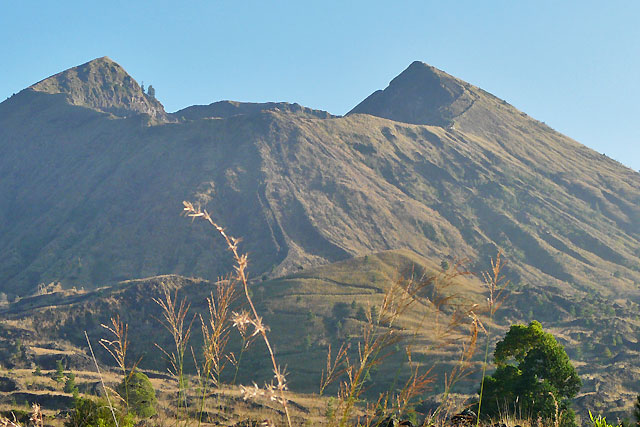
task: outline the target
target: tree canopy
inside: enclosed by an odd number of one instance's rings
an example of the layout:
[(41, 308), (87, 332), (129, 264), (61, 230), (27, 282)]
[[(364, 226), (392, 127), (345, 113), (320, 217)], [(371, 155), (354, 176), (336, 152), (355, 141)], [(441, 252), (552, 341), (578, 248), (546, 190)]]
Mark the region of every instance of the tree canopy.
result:
[(497, 366), (494, 374), (485, 378), (481, 409), (484, 415), (491, 417), (508, 412), (526, 414), (534, 419), (539, 416), (546, 419), (553, 419), (555, 412), (554, 398), (557, 402), (560, 410), (565, 414), (562, 425), (573, 425), (574, 414), (570, 407), (570, 399), (576, 395), (581, 386), (581, 381), (562, 345), (558, 343), (553, 335), (543, 331), (542, 326), (538, 321), (533, 321), (528, 325), (512, 325), (504, 338), (495, 345), (494, 361)]

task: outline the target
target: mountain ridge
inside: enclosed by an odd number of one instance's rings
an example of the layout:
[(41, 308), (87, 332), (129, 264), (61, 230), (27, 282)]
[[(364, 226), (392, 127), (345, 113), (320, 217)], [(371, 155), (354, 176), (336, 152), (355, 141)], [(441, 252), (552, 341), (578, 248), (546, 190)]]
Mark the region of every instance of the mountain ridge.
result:
[(69, 103), (113, 114), (119, 117), (125, 117), (132, 114), (147, 114), (157, 120), (166, 121), (167, 116), (161, 103), (154, 98), (144, 93), (142, 89), (132, 77), (117, 63), (105, 56), (66, 70), (42, 80), (28, 87), (27, 90), (52, 94), (64, 94)]
[[(91, 261), (92, 266), (43, 268), (56, 258), (41, 251), (50, 243), (71, 247), (88, 238), (77, 231), (92, 224), (72, 212), (90, 212), (88, 217), (111, 224), (115, 213), (133, 226), (140, 211), (133, 196), (136, 191), (146, 191), (139, 197), (162, 214), (163, 232), (150, 238), (158, 244), (169, 237), (180, 240), (179, 234), (167, 231), (175, 226), (161, 194), (170, 193), (175, 206), (190, 194), (204, 203), (210, 202), (239, 237), (246, 232), (239, 212), (256, 214), (250, 233), (258, 240), (248, 247), (257, 256), (256, 273), (284, 274), (301, 266), (329, 262), (373, 251), (405, 247), (434, 256), (475, 257), (488, 247), (514, 251), (524, 263), (528, 256), (535, 268), (564, 283), (589, 277), (552, 255), (560, 250), (590, 269), (623, 265), (625, 277), (633, 281), (638, 268), (634, 253), (640, 233), (639, 176), (576, 142), (556, 132), (486, 92), (423, 63), (414, 62), (385, 89), (410, 88), (415, 79), (427, 75), (426, 81), (413, 84), (432, 92), (439, 87), (444, 95), (428, 109), (426, 93), (413, 95), (424, 103), (406, 102), (415, 111), (425, 111), (444, 125), (418, 125), (362, 113), (358, 107), (342, 118), (294, 104), (219, 102), (204, 106), (193, 106), (170, 115), (171, 122), (145, 119), (146, 112), (107, 122), (90, 111), (104, 112), (93, 100), (85, 106), (74, 93), (86, 93), (93, 83), (127, 80), (128, 74), (109, 58), (100, 58), (37, 83), (29, 91), (2, 103), (5, 153), (13, 163), (0, 168), (5, 177), (4, 206), (13, 202), (26, 211), (38, 212), (33, 233), (7, 210), (0, 217), (6, 231), (0, 234), (0, 245), (7, 256), (0, 269), (35, 287), (37, 280), (91, 280), (96, 285), (103, 281), (170, 273), (190, 274), (190, 267), (204, 261), (176, 261), (184, 255), (163, 255), (153, 261), (142, 259), (127, 267), (121, 253), (138, 260), (133, 244), (123, 248), (114, 240), (110, 251), (123, 273), (116, 277), (98, 272), (109, 261)], [(66, 191), (50, 192), (37, 200), (20, 195), (40, 193), (35, 181), (27, 193), (16, 191), (28, 171), (40, 177), (37, 182), (57, 180)], [(447, 116), (459, 97), (471, 94), (476, 98), (461, 114)], [(64, 239), (52, 232), (61, 226), (42, 218), (44, 212), (63, 215)], [(74, 209), (56, 207), (68, 194), (77, 195)], [(39, 117), (43, 127), (23, 132), (34, 117)], [(63, 108), (54, 100), (63, 95), (68, 107)], [(81, 246), (100, 247), (103, 243), (98, 239)], [(44, 153), (25, 157), (26, 151), (43, 149)], [(80, 184), (75, 176), (86, 176), (87, 186)], [(59, 168), (72, 158), (70, 170)], [(583, 213), (593, 211), (603, 222)], [(180, 231), (194, 238), (193, 233), (180, 226)], [(494, 231), (497, 224), (512, 231)], [(537, 212), (524, 211), (524, 202)], [(67, 80), (71, 95), (63, 92)], [(140, 87), (131, 79), (132, 90)], [(224, 271), (222, 262), (214, 271)], [(130, 196), (118, 195), (119, 188)]]

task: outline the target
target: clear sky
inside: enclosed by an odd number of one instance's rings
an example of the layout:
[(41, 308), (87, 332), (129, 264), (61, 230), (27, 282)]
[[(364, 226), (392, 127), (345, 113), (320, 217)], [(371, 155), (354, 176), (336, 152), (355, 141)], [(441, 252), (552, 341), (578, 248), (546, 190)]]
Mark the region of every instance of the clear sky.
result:
[(414, 60), (421, 60), (487, 90), (561, 132), (639, 171), (640, 161), (640, 1), (477, 1), (402, 1), (209, 0), (169, 1), (0, 1), (0, 99), (60, 71), (105, 55), (119, 63), (139, 82), (154, 85), (157, 97), (170, 113), (193, 104), (205, 104), (226, 99), (245, 101), (289, 101), (343, 115), (376, 89), (382, 89)]

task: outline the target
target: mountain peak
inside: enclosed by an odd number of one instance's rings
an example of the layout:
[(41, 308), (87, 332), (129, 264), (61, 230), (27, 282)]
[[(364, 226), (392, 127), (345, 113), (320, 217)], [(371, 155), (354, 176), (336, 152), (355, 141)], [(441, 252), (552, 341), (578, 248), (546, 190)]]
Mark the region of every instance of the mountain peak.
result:
[(167, 117), (164, 108), (160, 102), (144, 93), (136, 81), (117, 63), (105, 56), (67, 70), (47, 78), (29, 87), (32, 90), (52, 94), (65, 94), (69, 103), (113, 114), (120, 117), (144, 113), (162, 121)]
[(438, 69), (420, 61), (414, 61), (409, 67), (391, 81), (386, 89), (376, 91), (355, 107), (347, 114), (360, 113), (372, 115), (406, 123), (444, 126), (449, 124), (451, 120), (465, 110), (473, 102), (468, 90), (470, 85)]

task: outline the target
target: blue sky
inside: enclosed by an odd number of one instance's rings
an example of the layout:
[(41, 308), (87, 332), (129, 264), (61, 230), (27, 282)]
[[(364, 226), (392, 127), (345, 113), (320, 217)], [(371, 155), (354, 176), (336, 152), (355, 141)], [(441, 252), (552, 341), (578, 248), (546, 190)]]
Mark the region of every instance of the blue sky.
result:
[(139, 82), (154, 85), (157, 97), (169, 111), (225, 99), (244, 101), (289, 101), (343, 115), (376, 89), (382, 89), (414, 60), (421, 60), (487, 90), (561, 132), (639, 171), (640, 167), (640, 2), (634, 1), (403, 1), (277, 1), (225, 0), (161, 1), (23, 1), (3, 2), (0, 19), (0, 100), (58, 71), (107, 55), (120, 64)]

